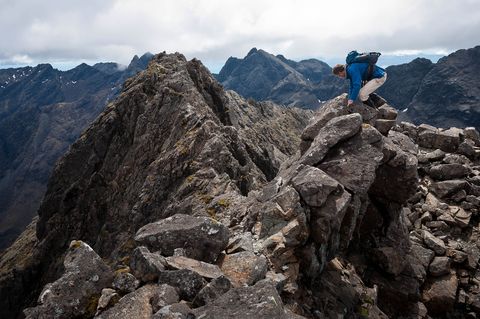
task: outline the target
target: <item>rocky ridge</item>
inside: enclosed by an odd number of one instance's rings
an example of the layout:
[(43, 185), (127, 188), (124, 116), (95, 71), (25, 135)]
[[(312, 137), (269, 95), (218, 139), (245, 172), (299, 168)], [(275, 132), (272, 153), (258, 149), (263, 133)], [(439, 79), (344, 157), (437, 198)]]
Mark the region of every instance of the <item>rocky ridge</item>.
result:
[(7, 249), (2, 260), (1, 293), (9, 292), (3, 302), (2, 310), (7, 317), (22, 307), (21, 300), (28, 301), (26, 290), (37, 295), (44, 284), (55, 281), (63, 272), (62, 258), (72, 239), (81, 240), (89, 244), (101, 257), (114, 264), (129, 256), (135, 246), (135, 233), (141, 226), (182, 212), (192, 215), (209, 216), (227, 225), (237, 223), (235, 215), (240, 213), (229, 209), (239, 195), (245, 195), (251, 190), (257, 188), (275, 176), (281, 163), (296, 150), (301, 130), (308, 120), (310, 111), (282, 108), (269, 103), (250, 104), (233, 92), (225, 92), (197, 60), (187, 62), (183, 56), (160, 54), (145, 72), (126, 82), (123, 91), (115, 102), (108, 105), (105, 111), (81, 136), (63, 159), (59, 161), (50, 180), (47, 193), (39, 210), (39, 220), (36, 226), (37, 241), (24, 240), (24, 235), (14, 244), (14, 248), (35, 246), (30, 252), (20, 256)]
[(321, 103), (339, 94), (345, 87), (345, 81), (339, 79), (332, 75), (330, 67), (325, 63), (315, 59), (305, 60), (298, 62), (287, 59), (281, 55), (275, 56), (263, 50), (254, 48), (242, 59), (230, 57), (216, 78), (228, 89), (234, 90), (246, 98), (252, 98), (256, 100), (271, 100), (279, 104), (300, 107), (310, 109), (316, 109)]
[[(0, 292), (10, 291), (1, 308), (7, 316), (22, 306), (16, 298), (25, 298), (27, 290), (37, 292), (38, 300), (23, 311), (28, 318), (77, 316), (83, 318), (183, 318), (315, 318), (429, 318), (444, 314), (475, 317), (476, 277), (479, 256), (476, 244), (478, 201), (477, 185), (478, 133), (474, 128), (445, 130), (403, 123), (396, 125), (397, 111), (386, 104), (373, 108), (360, 104), (347, 107), (345, 94), (326, 103), (317, 113), (279, 107), (269, 103), (250, 104), (233, 92), (225, 92), (197, 60), (187, 62), (182, 55), (157, 54), (147, 70), (128, 82), (123, 93), (87, 130), (57, 166), (39, 214), (35, 238), (32, 227), (13, 246), (27, 251), (26, 256), (8, 252), (1, 257)], [(20, 259), (22, 267), (11, 271)], [(77, 289), (71, 289), (70, 282), (76, 282)]]
[(56, 161), (67, 151), (69, 146), (79, 137), (81, 133), (103, 110), (106, 103), (115, 98), (120, 91), (124, 81), (146, 67), (152, 55), (145, 54), (141, 57), (135, 56), (127, 67), (121, 68), (117, 63), (98, 63), (92, 66), (82, 64), (68, 71), (60, 71), (47, 64), (43, 64), (33, 67), (0, 70), (0, 251), (9, 246), (35, 215), (46, 189), (48, 180)]

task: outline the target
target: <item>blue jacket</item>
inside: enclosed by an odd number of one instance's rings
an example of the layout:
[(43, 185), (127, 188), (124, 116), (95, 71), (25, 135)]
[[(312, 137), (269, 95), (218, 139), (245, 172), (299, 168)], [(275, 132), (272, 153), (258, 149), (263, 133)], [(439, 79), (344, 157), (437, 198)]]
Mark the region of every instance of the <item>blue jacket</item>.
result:
[[(362, 85), (362, 81), (366, 80), (365, 76), (367, 75), (367, 69), (369, 65), (368, 63), (353, 63), (348, 65), (346, 69), (346, 76), (350, 81), (349, 100), (356, 100), (358, 96), (360, 89)], [(372, 78), (379, 78), (383, 77), (385, 73), (384, 69), (375, 65), (373, 71)]]

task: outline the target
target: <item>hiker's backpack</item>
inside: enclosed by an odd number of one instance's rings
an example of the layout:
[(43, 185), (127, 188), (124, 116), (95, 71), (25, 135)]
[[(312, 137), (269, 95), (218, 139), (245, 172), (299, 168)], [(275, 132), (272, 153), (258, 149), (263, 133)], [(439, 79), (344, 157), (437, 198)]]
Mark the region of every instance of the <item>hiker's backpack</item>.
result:
[(369, 66), (364, 77), (367, 81), (371, 80), (376, 62), (377, 62), (379, 57), (382, 54), (378, 52), (374, 52), (358, 53), (356, 50), (349, 52), (346, 58), (346, 62), (348, 66), (349, 65), (355, 63), (367, 63), (370, 65)]

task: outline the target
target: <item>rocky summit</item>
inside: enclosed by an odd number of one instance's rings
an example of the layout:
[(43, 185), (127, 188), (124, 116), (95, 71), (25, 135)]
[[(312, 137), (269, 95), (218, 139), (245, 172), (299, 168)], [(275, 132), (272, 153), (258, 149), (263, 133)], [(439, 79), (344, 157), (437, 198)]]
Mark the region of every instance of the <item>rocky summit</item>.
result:
[(328, 101), (316, 112), (245, 100), (233, 91), (225, 91), (198, 60), (187, 61), (181, 54), (157, 54), (146, 70), (127, 81), (121, 94), (77, 140), (55, 168), (37, 218), (0, 258), (0, 316), (7, 318), (262, 318), (476, 318), (480, 311), (478, 286), (480, 183), (480, 136), (476, 128), (446, 129), (397, 121), (397, 110), (385, 103), (374, 108), (359, 103), (346, 107), (346, 94)]

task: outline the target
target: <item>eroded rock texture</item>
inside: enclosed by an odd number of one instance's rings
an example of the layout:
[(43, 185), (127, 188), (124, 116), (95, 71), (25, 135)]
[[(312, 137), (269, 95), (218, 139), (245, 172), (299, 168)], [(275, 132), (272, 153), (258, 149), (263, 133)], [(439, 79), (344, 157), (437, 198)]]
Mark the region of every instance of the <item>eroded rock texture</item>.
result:
[[(479, 250), (476, 245), (478, 230), (474, 219), (480, 204), (476, 165), (479, 141), (476, 129), (446, 130), (403, 123), (395, 126), (396, 111), (386, 104), (374, 108), (359, 104), (347, 107), (345, 94), (329, 101), (316, 113), (279, 107), (271, 103), (249, 103), (233, 92), (225, 92), (198, 60), (186, 61), (182, 54), (161, 54), (154, 57), (148, 69), (127, 83), (123, 92), (82, 136), (57, 166), (39, 213), (35, 238), (29, 230), (14, 247), (26, 252), (20, 255), (8, 251), (1, 261), (2, 315), (12, 316), (28, 306), (24, 313), (31, 318), (46, 316), (61, 318), (67, 312), (82, 318), (130, 318), (135, 315), (144, 318), (419, 318), (462, 315), (477, 311), (478, 304), (476, 278)], [(93, 247), (88, 252), (107, 274), (92, 287), (85, 280), (83, 297), (69, 301), (78, 290), (58, 293), (68, 298), (49, 297), (53, 287), (63, 287), (67, 278), (83, 278), (90, 270), (88, 256), (76, 260), (81, 270), (72, 275), (72, 251), (66, 247), (72, 240), (82, 247)], [(20, 266), (12, 270), (17, 259)]]

